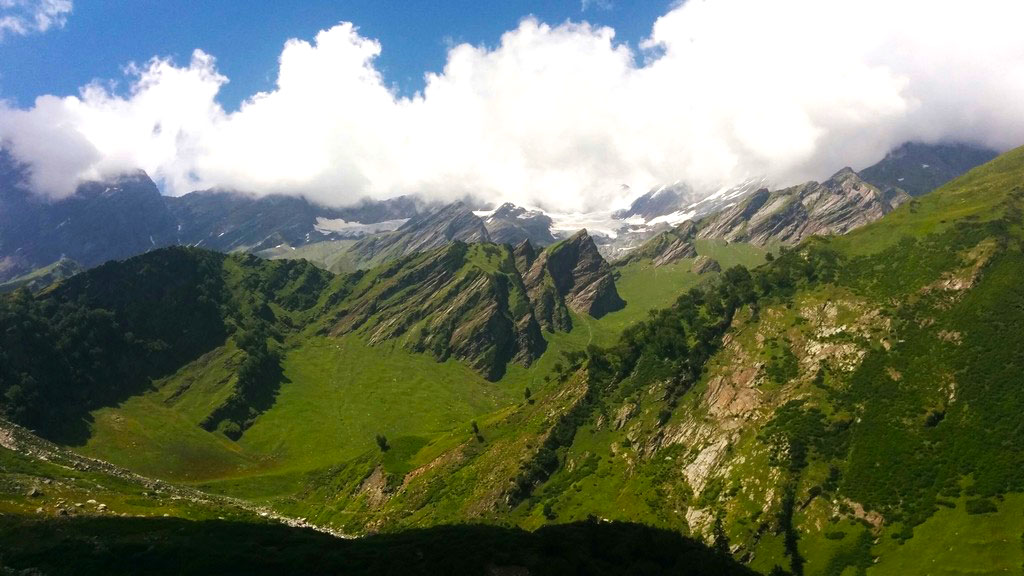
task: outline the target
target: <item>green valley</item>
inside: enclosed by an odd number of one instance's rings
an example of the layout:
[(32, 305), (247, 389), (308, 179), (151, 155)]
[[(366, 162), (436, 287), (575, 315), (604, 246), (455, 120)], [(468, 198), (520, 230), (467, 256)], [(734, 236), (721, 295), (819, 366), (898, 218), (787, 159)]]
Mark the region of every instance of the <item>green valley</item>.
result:
[[(217, 254), (193, 248), (167, 248), (77, 274), (34, 294), (23, 289), (0, 299), (3, 336), (0, 395), (4, 418), (31, 429), (54, 458), (93, 458), (109, 467), (86, 472), (4, 445), (0, 537), (14, 539), (20, 522), (39, 534), (61, 531), (53, 549), (20, 541), (13, 567), (75, 544), (88, 531), (101, 529), (115, 549), (180, 525), (225, 539), (295, 538), (295, 544), (369, 559), (375, 546), (398, 546), (415, 529), (427, 543), (448, 531), (460, 538), (509, 539), (532, 551), (539, 537), (664, 539), (684, 547), (699, 539), (723, 571), (803, 575), (898, 574), (935, 561), (935, 573), (964, 574), (979, 566), (1019, 570), (1023, 555), (1024, 437), (1017, 421), (1024, 410), (1024, 295), (1024, 149), (1017, 149), (844, 235), (751, 244), (704, 236), (705, 224), (685, 222), (615, 263), (606, 263), (585, 231), (545, 248), (445, 241), (405, 254), (411, 239), (398, 233), (368, 249), (365, 269), (336, 274), (300, 260)], [(286, 535), (269, 517), (351, 536), (381, 534), (348, 545), (304, 531)], [(55, 513), (55, 506), (97, 498), (126, 519), (87, 508)], [(541, 564), (513, 553), (479, 562)], [(199, 542), (162, 536), (169, 550), (202, 546)], [(154, 485), (166, 486), (166, 497), (149, 495)], [(20, 438), (36, 437), (11, 423)]]

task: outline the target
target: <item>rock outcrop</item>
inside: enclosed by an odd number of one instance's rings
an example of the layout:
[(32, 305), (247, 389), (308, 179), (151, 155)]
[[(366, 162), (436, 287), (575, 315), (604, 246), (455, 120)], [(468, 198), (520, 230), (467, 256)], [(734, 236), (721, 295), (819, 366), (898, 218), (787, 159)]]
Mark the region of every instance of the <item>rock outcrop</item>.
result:
[(565, 306), (577, 313), (600, 317), (625, 306), (615, 287), (612, 269), (599, 253), (596, 246), (585, 229), (570, 238), (551, 247), (539, 255), (523, 280), (534, 302), (542, 301), (554, 295), (561, 297)]
[(696, 274), (702, 274), (716, 272), (721, 272), (721, 267), (718, 261), (707, 256), (700, 255), (696, 258), (692, 266), (691, 271)]
[(701, 221), (698, 236), (705, 238), (717, 238), (735, 242), (746, 242), (762, 246), (773, 243), (795, 244), (810, 236), (843, 234), (881, 218), (910, 198), (906, 193), (900, 190), (883, 191), (861, 179), (852, 169), (845, 168), (823, 183), (811, 182), (777, 191), (760, 190), (733, 207)]

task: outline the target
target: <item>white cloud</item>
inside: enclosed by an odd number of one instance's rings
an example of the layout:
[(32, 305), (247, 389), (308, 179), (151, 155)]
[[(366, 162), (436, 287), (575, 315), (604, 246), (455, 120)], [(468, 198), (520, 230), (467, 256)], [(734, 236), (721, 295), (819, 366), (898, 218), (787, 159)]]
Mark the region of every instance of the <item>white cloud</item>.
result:
[(214, 100), (226, 79), (217, 73), (213, 58), (199, 51), (186, 67), (159, 58), (130, 70), (134, 89), (121, 97), (94, 83), (70, 98), (43, 97), (27, 111), (0, 105), (0, 137), (18, 158), (31, 164), (35, 189), (55, 197), (72, 192), (75, 180), (136, 166), (160, 179), (170, 194), (219, 185), (258, 192), (301, 192), (330, 204), (413, 192), (454, 199), (467, 193), (562, 211), (601, 208), (623, 201), (621, 183), (637, 191), (682, 178), (706, 190), (751, 175), (766, 175), (779, 185), (826, 176), (844, 165), (864, 167), (904, 140), (964, 140), (1004, 149), (1024, 143), (1024, 38), (1016, 29), (1024, 17), (1024, 3), (995, 0), (955, 1), (690, 0), (657, 20), (647, 41), (635, 49), (615, 41), (614, 30), (571, 22), (553, 27), (528, 19), (504, 35), (498, 47), (452, 46), (444, 71), (427, 76), (425, 90), (411, 98), (397, 97), (374, 66), (382, 46), (345, 22), (318, 34), (314, 41), (290, 40), (282, 51), (276, 89), (252, 96), (237, 112), (227, 113)]
[(32, 33), (45, 32), (52, 28), (63, 28), (66, 23), (67, 16), (72, 12), (73, 4), (72, 0), (0, 0), (0, 40), (10, 34), (24, 36)]

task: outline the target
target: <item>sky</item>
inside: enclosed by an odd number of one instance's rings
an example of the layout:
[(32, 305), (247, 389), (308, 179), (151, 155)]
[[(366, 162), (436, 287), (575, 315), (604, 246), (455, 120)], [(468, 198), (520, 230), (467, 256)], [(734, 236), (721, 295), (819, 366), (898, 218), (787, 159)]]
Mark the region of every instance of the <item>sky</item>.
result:
[(168, 195), (215, 187), (259, 194), (288, 193), (335, 205), (411, 193), (449, 200), (469, 195), (562, 211), (586, 211), (620, 205), (652, 187), (681, 180), (705, 192), (750, 177), (766, 176), (778, 186), (827, 177), (844, 166), (864, 168), (904, 141), (963, 141), (1005, 150), (1024, 143), (1024, 3), (999, 0), (761, 0), (486, 2), (420, 0), (286, 3), (252, 0), (244, 2), (0, 0), (0, 145), (29, 168), (29, 187), (49, 199), (71, 195), (79, 182), (138, 168), (146, 170)]

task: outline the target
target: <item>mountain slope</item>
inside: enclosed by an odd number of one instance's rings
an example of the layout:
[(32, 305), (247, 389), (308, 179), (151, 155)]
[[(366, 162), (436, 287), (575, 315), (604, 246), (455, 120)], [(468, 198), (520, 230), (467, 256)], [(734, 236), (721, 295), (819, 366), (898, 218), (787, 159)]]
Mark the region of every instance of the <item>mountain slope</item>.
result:
[(532, 250), (528, 243), (520, 248), (520, 259), (529, 264), (529, 270), (523, 280), (542, 324), (547, 328), (565, 329), (570, 322), (566, 309), (598, 318), (608, 313), (621, 309), (625, 304), (617, 292), (610, 267), (600, 254), (592, 238), (583, 230), (571, 237), (550, 247), (532, 259), (528, 255)]
[(999, 154), (992, 150), (965, 144), (944, 144), (930, 145), (908, 142), (889, 152), (882, 160), (860, 172), (861, 178), (882, 190), (900, 189), (912, 196), (921, 196), (960, 176), (971, 169), (995, 158)]
[(5, 281), (66, 257), (88, 268), (113, 259), (122, 259), (173, 243), (175, 224), (155, 184), (142, 172), (124, 175), (106, 182), (87, 182), (80, 185), (73, 196), (50, 203), (26, 190), (13, 171), (0, 181), (0, 281)]
[[(893, 570), (929, 561), (930, 537), (941, 543), (945, 559), (958, 569), (1015, 569), (1024, 559), (1018, 537), (1024, 530), (1019, 511), (1024, 503), (1024, 440), (1016, 417), (1024, 407), (1017, 367), (1023, 364), (1024, 304), (1017, 283), (1024, 274), (1024, 147), (1006, 155), (848, 235), (808, 240), (755, 271), (729, 268), (716, 281), (683, 294), (672, 307), (627, 330), (616, 346), (571, 356), (552, 375), (553, 386), (532, 402), (479, 421), (479, 431), (456, 431), (420, 456), (421, 467), (409, 472), (380, 470), (380, 490), (370, 499), (374, 461), (354, 461), (310, 482), (309, 501), (323, 518), (349, 518), (352, 526), (411, 525), (429, 518), (449, 521), (470, 518), (532, 526), (587, 518), (630, 519), (698, 534), (761, 570), (813, 574)], [(973, 534), (984, 529), (1002, 536), (980, 540), (942, 534)]]
[(359, 268), (364, 268), (390, 260), (438, 248), (456, 240), (468, 243), (489, 241), (489, 236), (482, 220), (478, 217), (463, 203), (457, 202), (411, 219), (394, 232), (365, 238), (350, 247), (347, 252)]
[(378, 227), (355, 226), (350, 223), (400, 223), (417, 214), (422, 205), (414, 199), (405, 196), (382, 202), (367, 202), (344, 208), (329, 208), (315, 204), (300, 196), (275, 195), (256, 197), (238, 193), (211, 190), (194, 192), (180, 197), (168, 197), (164, 199), (177, 225), (175, 243), (225, 252), (242, 250), (256, 252), (282, 245), (295, 247), (348, 235), (360, 236)]
[(21, 288), (25, 288), (33, 292), (37, 292), (59, 281), (81, 272), (83, 268), (77, 263), (67, 258), (63, 258), (50, 265), (38, 269), (0, 284), (0, 293), (13, 291)]
[(763, 189), (749, 196), (735, 206), (701, 221), (699, 235), (704, 238), (719, 238), (734, 242), (747, 242), (762, 246), (773, 243), (796, 243), (811, 236), (843, 234), (880, 218), (908, 200), (909, 196), (899, 190), (884, 192), (864, 181), (849, 168), (845, 168), (823, 183), (812, 182), (773, 192)]
[(441, 362), (452, 356), (467, 363), (491, 380), (501, 378), (509, 361), (528, 365), (544, 351), (545, 344), (510, 249), (490, 244), (467, 245), (457, 242), (422, 254), (397, 260), (360, 278), (342, 301), (331, 332), (336, 335), (357, 331), (372, 345), (401, 338), (412, 351), (430, 353)]

